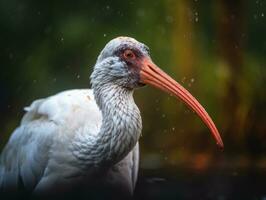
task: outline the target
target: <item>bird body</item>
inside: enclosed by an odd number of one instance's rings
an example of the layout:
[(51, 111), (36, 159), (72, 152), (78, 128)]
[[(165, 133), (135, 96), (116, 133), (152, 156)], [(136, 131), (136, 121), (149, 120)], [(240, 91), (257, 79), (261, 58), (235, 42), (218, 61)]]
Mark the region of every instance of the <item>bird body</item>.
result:
[[(71, 187), (78, 182), (84, 182), (85, 177), (95, 175), (100, 181), (100, 174), (108, 174), (101, 179), (102, 183), (107, 184), (109, 182), (113, 185), (117, 184), (132, 195), (136, 183), (138, 168), (138, 160), (139, 156), (138, 143), (135, 143), (131, 151), (120, 161), (104, 166), (99, 166), (101, 154), (95, 156), (95, 160), (90, 161), (85, 157), (90, 154), (90, 149), (91, 143), (100, 131), (102, 120), (102, 115), (94, 99), (93, 91), (88, 89), (81, 89), (79, 90), (68, 90), (47, 98), (34, 101), (30, 106), (25, 108), (26, 112), (19, 127), (15, 130), (3, 151), (0, 162), (0, 181), (2, 189), (6, 188), (14, 190), (24, 187), (28, 191), (32, 191), (36, 193), (44, 193), (53, 189), (62, 184), (66, 187)], [(75, 148), (83, 148), (83, 154)], [(86, 178), (86, 184), (92, 184)], [(67, 179), (71, 180), (69, 184), (65, 182)], [(109, 151), (109, 147), (106, 147), (106, 151)]]
[(12, 134), (1, 155), (0, 162), (0, 191), (25, 191), (39, 195), (58, 193), (64, 194), (71, 191), (87, 191), (95, 186), (106, 187), (131, 195), (136, 184), (139, 161), (139, 149), (138, 142), (142, 128), (142, 123), (139, 109), (135, 103), (133, 97), (134, 90), (148, 84), (174, 95), (179, 98), (195, 111), (211, 131), (218, 145), (224, 147), (218, 131), (213, 122), (205, 110), (191, 94), (153, 63), (150, 57), (148, 47), (132, 38), (126, 37), (119, 37), (109, 41), (99, 55), (90, 78), (92, 89), (72, 90), (66, 91), (44, 99), (36, 100), (28, 107), (19, 127)]

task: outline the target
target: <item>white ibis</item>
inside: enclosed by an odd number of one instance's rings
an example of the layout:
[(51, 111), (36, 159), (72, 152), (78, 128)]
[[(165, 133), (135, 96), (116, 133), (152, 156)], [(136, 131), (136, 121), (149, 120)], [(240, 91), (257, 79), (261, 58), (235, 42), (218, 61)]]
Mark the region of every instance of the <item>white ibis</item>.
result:
[(98, 57), (91, 78), (92, 89), (68, 90), (47, 98), (34, 101), (30, 106), (25, 108), (26, 112), (19, 127), (12, 134), (1, 155), (0, 162), (0, 191), (24, 191), (39, 195), (60, 192), (64, 193), (74, 189), (87, 190), (95, 185), (117, 188), (128, 194), (132, 194), (137, 180), (139, 160), (139, 149), (138, 142), (142, 127), (140, 112), (133, 98), (133, 90), (148, 84), (160, 89), (177, 97), (187, 104), (202, 120), (210, 130), (219, 147), (223, 149), (223, 142), (215, 125), (205, 110), (200, 104), (190, 93), (154, 64), (150, 57), (148, 47), (132, 38), (128, 37), (119, 37), (109, 41)]

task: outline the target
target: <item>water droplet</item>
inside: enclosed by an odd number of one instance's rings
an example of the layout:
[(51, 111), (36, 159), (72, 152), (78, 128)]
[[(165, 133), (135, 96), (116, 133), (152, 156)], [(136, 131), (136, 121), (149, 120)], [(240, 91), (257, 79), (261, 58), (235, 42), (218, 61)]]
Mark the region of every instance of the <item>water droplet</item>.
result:
[(12, 53), (9, 53), (9, 58), (10, 60), (14, 58), (12, 57), (14, 57)]
[(195, 16), (198, 16), (198, 12), (195, 12)]
[(191, 111), (189, 109), (185, 109), (184, 113), (186, 114), (190, 114)]
[(77, 76), (77, 79), (81, 78), (80, 77), (79, 73)]
[(233, 176), (237, 176), (238, 174), (237, 170), (236, 172), (235, 170), (232, 174)]
[(219, 195), (217, 199), (220, 200), (225, 200), (226, 199), (225, 196), (221, 195)]
[(175, 131), (175, 127), (172, 127), (172, 131)]
[(168, 23), (172, 23), (173, 21), (173, 17), (171, 16), (166, 16), (166, 22)]
[(194, 81), (194, 78), (191, 78), (190, 82), (193, 83), (194, 83), (195, 79)]
[(60, 40), (62, 43), (64, 40), (64, 38), (62, 36)]
[(261, 17), (264, 17), (264, 13), (263, 14), (262, 12)]
[(140, 17), (144, 17), (145, 15), (145, 13), (143, 9), (138, 9), (137, 12), (137, 16)]
[(195, 22), (198, 22), (199, 20), (199, 18), (197, 16), (195, 19)]
[(103, 36), (106, 37), (108, 35), (104, 33)]
[(125, 16), (123, 15), (125, 14), (120, 11), (118, 11), (117, 14), (121, 16)]

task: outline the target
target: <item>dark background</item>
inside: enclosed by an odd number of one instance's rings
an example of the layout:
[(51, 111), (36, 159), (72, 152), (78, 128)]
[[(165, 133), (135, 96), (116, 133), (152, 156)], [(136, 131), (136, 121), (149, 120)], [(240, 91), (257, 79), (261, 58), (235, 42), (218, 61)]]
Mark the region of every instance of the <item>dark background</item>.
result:
[(178, 199), (266, 199), (266, 94), (265, 90), (266, 72), (265, 68), (266, 38), (266, 1), (262, 0), (239, 1), (219, 0), (215, 1), (205, 0), (161, 0), (145, 1), (141, 0), (121, 1), (109, 1), (105, 0), (89, 1), (82, 0), (73, 2), (67, 1), (1, 0), (0, 5), (0, 60), (1, 64), (0, 85), (0, 148), (4, 146), (13, 130), (18, 125), (23, 114), (23, 107), (30, 104), (34, 99), (45, 97), (67, 89), (89, 87), (89, 77), (98, 54), (105, 44), (112, 38), (123, 35), (133, 37), (149, 46), (153, 60), (163, 69), (189, 90), (205, 107), (214, 120), (224, 140), (225, 148), (223, 152), (219, 151), (210, 135), (209, 131), (200, 120), (181, 103), (175, 99), (161, 92), (148, 87), (135, 92), (135, 99), (142, 113), (143, 123), (143, 135), (141, 139), (141, 159), (140, 174), (135, 197), (141, 199)]

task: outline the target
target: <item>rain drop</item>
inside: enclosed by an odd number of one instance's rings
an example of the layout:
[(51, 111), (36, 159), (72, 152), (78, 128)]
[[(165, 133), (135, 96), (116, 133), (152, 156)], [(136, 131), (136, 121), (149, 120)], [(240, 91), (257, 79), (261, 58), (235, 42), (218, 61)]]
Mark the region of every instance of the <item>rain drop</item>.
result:
[(14, 58), (12, 57), (14, 57), (12, 53), (9, 53), (9, 58), (10, 60)]
[(104, 37), (106, 37), (108, 35), (104, 33), (103, 36)]
[(238, 172), (236, 171), (235, 171), (231, 174), (234, 176), (238, 176)]
[(77, 76), (77, 79), (81, 78), (80, 77), (79, 73)]
[(138, 9), (137, 12), (137, 16), (140, 17), (144, 17), (145, 15), (145, 14), (144, 10), (140, 9)]
[(264, 13), (263, 14), (262, 12), (261, 17), (264, 17)]
[(195, 19), (195, 22), (198, 22), (199, 20), (199, 18), (197, 16)]
[(219, 195), (217, 199), (220, 200), (225, 200), (226, 199), (223, 195)]
[(167, 16), (166, 19), (167, 24), (168, 23), (172, 23), (173, 21), (173, 17), (171, 16)]

